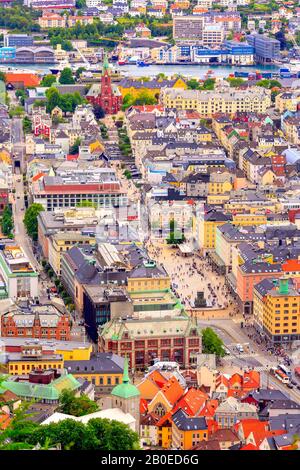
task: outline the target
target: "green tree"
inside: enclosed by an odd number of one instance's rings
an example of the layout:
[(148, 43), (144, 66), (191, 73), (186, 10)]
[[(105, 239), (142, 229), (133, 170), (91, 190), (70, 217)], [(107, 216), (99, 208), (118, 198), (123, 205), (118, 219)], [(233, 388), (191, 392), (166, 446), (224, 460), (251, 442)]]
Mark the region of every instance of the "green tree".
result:
[(47, 90), (45, 94), (47, 99), (47, 103), (46, 108), (47, 106), (47, 112), (51, 113), (51, 112), (55, 107), (60, 105), (61, 100), (61, 96), (59, 92), (56, 88), (52, 86)]
[(263, 88), (271, 89), (276, 87), (278, 88), (282, 88), (282, 86), (280, 82), (276, 80), (272, 79), (271, 80), (265, 79), (259, 80), (261, 81), (256, 82), (256, 86), (265, 87)]
[(209, 78), (205, 80), (201, 88), (204, 90), (214, 90), (215, 86), (215, 79), (213, 78)]
[(223, 341), (220, 338), (214, 331), (212, 328), (206, 327), (208, 328), (203, 329), (202, 332), (202, 348), (204, 353), (208, 353), (215, 354), (219, 357), (223, 357), (225, 354)]
[(77, 155), (79, 152), (79, 147), (81, 143), (81, 139), (79, 138), (77, 138), (74, 143), (70, 148), (69, 154), (70, 153), (72, 155)]
[(86, 68), (84, 67), (79, 67), (76, 71), (75, 73), (76, 77), (76, 79), (79, 79), (81, 74), (82, 74), (82, 72), (86, 71)]
[(122, 110), (124, 111), (133, 105), (135, 100), (132, 94), (129, 93), (124, 96), (122, 106)]
[(59, 400), (59, 406), (58, 411), (67, 414), (75, 416), (81, 416), (92, 413), (98, 410), (98, 406), (97, 403), (89, 399), (86, 395), (82, 395), (78, 397), (76, 397), (74, 392), (70, 390), (63, 390), (60, 395)]
[(150, 93), (145, 90), (145, 91), (140, 92), (134, 101), (134, 105), (138, 106), (145, 105), (153, 105), (157, 103), (157, 101)]
[(236, 77), (238, 78), (230, 77), (226, 79), (230, 85), (230, 87), (239, 87), (245, 83), (245, 82), (242, 78)]
[(195, 90), (199, 90), (200, 88), (200, 84), (198, 80), (194, 79), (191, 79), (187, 81), (187, 85), (189, 89)]
[(19, 117), (23, 115), (24, 113), (24, 108), (22, 106), (18, 106), (12, 106), (9, 111), (9, 115), (11, 118), (15, 116)]
[(126, 169), (124, 172), (124, 176), (128, 179), (132, 179), (132, 175), (130, 171)]
[(40, 212), (45, 210), (42, 204), (37, 203), (33, 203), (27, 208), (24, 219), (24, 224), (26, 228), (28, 235), (35, 241), (37, 240), (38, 234), (38, 223), (37, 219)]
[(56, 76), (52, 74), (49, 74), (44, 76), (40, 84), (40, 86), (45, 87), (51, 87), (56, 81)]
[(31, 132), (32, 130), (32, 123), (29, 117), (27, 116), (26, 115), (23, 119), (23, 130), (25, 134), (27, 134)]
[(36, 108), (41, 107), (45, 107), (47, 103), (45, 100), (35, 100), (33, 104), (33, 107)]
[(22, 89), (18, 89), (20, 90), (16, 90), (15, 94), (18, 98), (20, 102), (21, 105), (24, 106), (26, 97), (27, 97), (26, 91)]
[(4, 208), (1, 221), (1, 227), (3, 235), (7, 236), (11, 236), (14, 223), (13, 225), (13, 217), (11, 207), (8, 205)]
[(73, 77), (72, 71), (71, 69), (66, 67), (66, 68), (63, 69), (60, 74), (59, 81), (60, 84), (74, 84), (75, 82), (75, 81)]
[(169, 225), (169, 235), (167, 239), (166, 238), (167, 244), (174, 245), (176, 245), (184, 243), (185, 239), (184, 233), (181, 231), (176, 230), (176, 228), (175, 219), (171, 219)]

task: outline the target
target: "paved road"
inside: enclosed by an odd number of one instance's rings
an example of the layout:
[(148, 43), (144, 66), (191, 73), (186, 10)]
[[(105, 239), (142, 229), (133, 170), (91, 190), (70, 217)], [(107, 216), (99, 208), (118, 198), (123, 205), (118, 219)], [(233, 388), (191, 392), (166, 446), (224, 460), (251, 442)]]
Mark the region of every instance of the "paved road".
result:
[[(224, 360), (225, 364), (231, 363), (234, 368), (240, 368), (241, 371), (246, 369), (253, 368), (261, 373), (261, 387), (278, 389), (291, 399), (300, 404), (300, 391), (295, 388), (291, 390), (287, 386), (283, 384), (273, 376), (269, 372), (270, 367), (277, 365), (280, 361), (276, 356), (272, 356), (261, 350), (259, 346), (254, 342), (250, 340), (247, 336), (233, 320), (218, 320), (218, 324), (214, 321), (198, 322), (199, 326), (204, 328), (208, 326), (212, 327), (220, 337), (231, 354), (225, 357)], [(243, 354), (239, 354), (234, 346), (238, 343), (244, 345), (245, 352)]]
[(11, 133), (12, 151), (15, 160), (20, 160), (21, 166), (21, 172), (24, 167), (24, 155), (25, 151), (24, 146), (25, 148), (23, 129), (23, 123), (22, 118), (21, 118), (16, 117), (11, 120)]

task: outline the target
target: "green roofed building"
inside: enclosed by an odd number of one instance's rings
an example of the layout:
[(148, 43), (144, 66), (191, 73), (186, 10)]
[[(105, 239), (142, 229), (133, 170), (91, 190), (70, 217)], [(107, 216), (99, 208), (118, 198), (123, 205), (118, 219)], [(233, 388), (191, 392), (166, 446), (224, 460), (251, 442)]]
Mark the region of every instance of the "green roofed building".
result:
[(79, 390), (81, 384), (72, 374), (65, 374), (60, 377), (47, 384), (34, 383), (27, 381), (20, 381), (18, 377), (13, 377), (1, 383), (0, 393), (2, 391), (8, 390), (12, 392), (16, 395), (25, 400), (35, 399), (43, 403), (55, 404), (59, 402), (60, 393), (65, 389), (75, 391)]
[(140, 393), (137, 387), (131, 383), (129, 376), (128, 365), (128, 359), (126, 356), (124, 364), (124, 370), (123, 374), (122, 383), (115, 386), (111, 392), (112, 400), (112, 408), (120, 408), (123, 412), (132, 414), (136, 421), (136, 432), (139, 432), (140, 412)]

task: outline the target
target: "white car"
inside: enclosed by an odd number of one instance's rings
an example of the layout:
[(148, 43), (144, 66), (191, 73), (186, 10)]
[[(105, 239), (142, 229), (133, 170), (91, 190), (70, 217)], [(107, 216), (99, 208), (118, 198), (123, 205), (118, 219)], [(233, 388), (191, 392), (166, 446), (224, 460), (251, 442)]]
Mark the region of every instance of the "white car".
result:
[(236, 347), (237, 350), (241, 353), (245, 352), (244, 351), (244, 349), (242, 345), (241, 344), (237, 344)]

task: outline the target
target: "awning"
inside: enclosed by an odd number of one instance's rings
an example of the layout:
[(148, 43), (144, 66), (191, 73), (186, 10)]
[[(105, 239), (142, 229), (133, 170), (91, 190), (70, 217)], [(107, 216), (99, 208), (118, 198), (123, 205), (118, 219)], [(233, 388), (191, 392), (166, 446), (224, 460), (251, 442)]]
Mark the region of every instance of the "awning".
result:
[(193, 253), (191, 248), (190, 248), (188, 244), (184, 243), (180, 245), (178, 245), (178, 246), (182, 254), (191, 254)]

